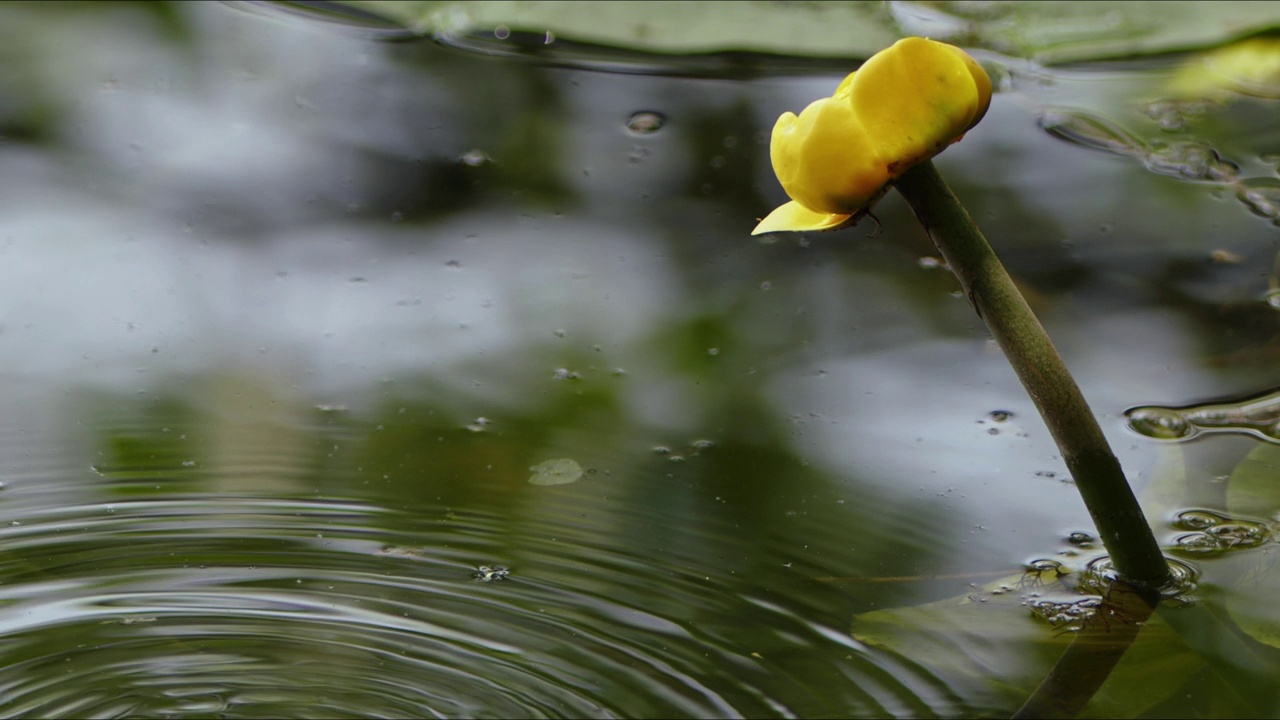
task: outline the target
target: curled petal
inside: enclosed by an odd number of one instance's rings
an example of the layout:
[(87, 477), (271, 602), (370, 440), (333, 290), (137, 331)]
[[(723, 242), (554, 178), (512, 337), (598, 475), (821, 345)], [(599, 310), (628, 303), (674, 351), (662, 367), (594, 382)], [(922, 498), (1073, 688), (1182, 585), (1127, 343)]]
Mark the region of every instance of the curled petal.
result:
[(872, 57), (858, 70), (848, 86), (848, 96), (866, 133), (875, 141), (876, 150), (893, 164), (891, 173), (894, 178), (910, 167), (936, 154), (963, 135), (986, 111), (990, 97), (989, 78), (980, 89), (976, 75), (987, 78), (984, 72), (958, 48), (920, 38), (906, 38)]
[(774, 210), (760, 222), (752, 232), (752, 236), (770, 232), (831, 230), (840, 227), (853, 218), (851, 214), (822, 213), (812, 210), (792, 200)]
[(822, 98), (812, 103), (798, 116), (785, 112), (776, 123), (771, 138), (770, 153), (774, 171), (787, 194), (794, 200), (817, 212), (844, 214), (856, 212), (890, 179), (885, 172), (885, 164), (877, 155), (852, 105), (834, 98)]
[(793, 202), (781, 207), (760, 223), (753, 234), (784, 230), (830, 229), (855, 221), (907, 169), (936, 155), (971, 129), (987, 113), (991, 98), (991, 81), (978, 63), (957, 47), (921, 38), (907, 38), (878, 53), (840, 83), (832, 97), (815, 100), (798, 115), (785, 112), (774, 126), (769, 153), (776, 175)]

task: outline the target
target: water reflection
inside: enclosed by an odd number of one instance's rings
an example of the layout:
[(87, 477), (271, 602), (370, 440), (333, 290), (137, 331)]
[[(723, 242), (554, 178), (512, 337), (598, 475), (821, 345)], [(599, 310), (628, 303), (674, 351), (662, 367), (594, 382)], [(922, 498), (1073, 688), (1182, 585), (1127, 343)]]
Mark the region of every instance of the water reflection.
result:
[[(999, 643), (999, 664), (1029, 677), (1054, 631), (1011, 596), (977, 591), (1034, 559), (1087, 564), (1091, 524), (1030, 404), (947, 274), (919, 260), (935, 252), (894, 196), (878, 209), (884, 228), (758, 244), (747, 238), (754, 216), (777, 203), (766, 154), (768, 124), (847, 73), (784, 81), (775, 72), (612, 74), (413, 43), (388, 44), (212, 5), (116, 5), (105, 8), (5, 6), (0, 162), (0, 362), (0, 579), (0, 711), (10, 715), (858, 716), (1006, 713), (1022, 702), (1015, 691), (990, 692), (991, 673), (950, 686), (920, 670), (921, 657), (882, 651), (850, 636), (850, 619), (972, 595), (1014, 601), (965, 608), (1009, 634), (960, 631), (959, 657)], [(1187, 113), (1183, 127), (1206, 136), (1171, 176), (1049, 140), (1035, 123), (1047, 106), (1104, 118), (1125, 112), (1165, 133), (1131, 101), (1164, 70), (1051, 71), (997, 59), (1008, 90), (978, 131), (940, 160), (1027, 290), (1138, 479), (1157, 480), (1156, 446), (1123, 434), (1123, 408), (1266, 387), (1272, 366), (1231, 360), (1267, 350), (1275, 315), (1259, 299), (1274, 253), (1267, 225), (1205, 186), (1171, 180), (1231, 160), (1256, 179), (1232, 115)], [(1197, 557), (1208, 585), (1223, 595), (1272, 543)], [(1234, 612), (1264, 629), (1274, 612), (1244, 592)], [(661, 130), (637, 135), (636, 111), (660, 117)], [(1263, 497), (1241, 514), (1261, 523), (1272, 511)], [(1226, 476), (1239, 458), (1222, 455), (1205, 477)], [(530, 483), (547, 461), (558, 484)], [(1224, 509), (1178, 497), (1170, 508)], [(1232, 262), (1205, 261), (1220, 248)]]

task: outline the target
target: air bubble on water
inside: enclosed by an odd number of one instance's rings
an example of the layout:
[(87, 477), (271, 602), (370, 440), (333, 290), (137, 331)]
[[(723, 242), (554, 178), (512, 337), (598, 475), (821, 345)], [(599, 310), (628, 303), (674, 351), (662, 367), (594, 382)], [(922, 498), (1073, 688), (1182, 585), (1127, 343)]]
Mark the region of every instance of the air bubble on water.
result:
[(627, 129), (632, 133), (638, 135), (647, 135), (655, 133), (663, 127), (666, 121), (665, 116), (660, 113), (652, 111), (640, 111), (632, 114), (626, 124)]
[(563, 338), (567, 336), (567, 331), (563, 329), (558, 328), (553, 330), (553, 334), (558, 338)]
[(667, 455), (672, 452), (670, 448), (666, 446), (655, 446), (651, 449), (653, 453), (661, 455)]
[(717, 356), (720, 352), (719, 348), (713, 348), (715, 347), (707, 349), (707, 354), (711, 356)]
[(946, 267), (943, 261), (935, 257), (929, 256), (923, 256), (918, 259), (917, 263), (920, 268), (927, 269), (936, 269)]
[(491, 421), (484, 417), (478, 417), (470, 423), (465, 426), (466, 429), (472, 432), (483, 432)]
[(553, 379), (562, 381), (567, 380), (575, 380), (580, 378), (579, 372), (571, 371), (566, 368), (557, 368), (553, 374)]
[(692, 442), (691, 446), (699, 450), (709, 449), (715, 445), (713, 441), (705, 439), (699, 439)]
[(1075, 546), (1087, 548), (1092, 546), (1095, 540), (1093, 536), (1086, 532), (1077, 531), (1070, 533), (1067, 537), (1067, 542)]
[(556, 40), (555, 34), (551, 31), (547, 30), (544, 35), (544, 45), (549, 45), (553, 44)]
[(1227, 518), (1217, 513), (1205, 510), (1192, 509), (1181, 512), (1176, 515), (1173, 523), (1174, 527), (1191, 530), (1203, 530), (1224, 522)]
[[(1199, 578), (1199, 571), (1193, 566), (1177, 559), (1165, 556), (1171, 577), (1169, 583), (1159, 588), (1160, 595), (1165, 599), (1184, 598), (1197, 589)], [(1092, 585), (1102, 590), (1118, 579), (1114, 564), (1109, 556), (1102, 556), (1092, 561), (1086, 566), (1081, 589)]]
[(1195, 434), (1196, 428), (1179, 412), (1170, 408), (1148, 407), (1130, 409), (1126, 414), (1130, 429), (1141, 435), (1155, 439), (1180, 439), (1189, 437)]
[(185, 468), (191, 468), (196, 466), (196, 462), (193, 460), (186, 460), (181, 462), (181, 466)]
[(1198, 555), (1218, 554), (1223, 550), (1219, 542), (1209, 534), (1201, 532), (1195, 532), (1179, 536), (1174, 540), (1175, 549), (1181, 552)]
[(510, 37), (510, 30), (508, 27), (499, 25), (495, 28), (493, 32), (495, 39), (504, 40)]
[(1270, 532), (1265, 526), (1254, 522), (1237, 520), (1216, 525), (1207, 531), (1225, 549), (1248, 548), (1260, 546), (1270, 540)]
[(1014, 416), (1014, 412), (1003, 410), (996, 410), (988, 413), (988, 418), (994, 422), (1002, 423), (1008, 420)]

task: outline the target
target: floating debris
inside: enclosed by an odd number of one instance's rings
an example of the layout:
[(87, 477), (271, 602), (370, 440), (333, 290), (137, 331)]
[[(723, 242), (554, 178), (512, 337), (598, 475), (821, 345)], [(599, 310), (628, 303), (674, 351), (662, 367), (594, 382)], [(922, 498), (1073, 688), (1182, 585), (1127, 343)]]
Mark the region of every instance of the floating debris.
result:
[(510, 573), (509, 569), (502, 565), (495, 565), (491, 566), (485, 565), (479, 565), (472, 574), (473, 578), (481, 582), (489, 582), (500, 581), (508, 579)]
[(584, 472), (580, 464), (570, 458), (558, 458), (544, 461), (529, 468), (532, 473), (527, 482), (537, 485), (558, 485), (572, 483), (581, 478)]

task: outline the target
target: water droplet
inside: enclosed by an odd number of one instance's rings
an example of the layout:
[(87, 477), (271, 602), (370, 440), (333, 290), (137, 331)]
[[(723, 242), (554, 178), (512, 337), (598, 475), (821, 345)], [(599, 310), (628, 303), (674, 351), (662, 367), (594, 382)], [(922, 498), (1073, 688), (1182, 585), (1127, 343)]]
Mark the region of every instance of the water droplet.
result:
[(1004, 422), (1013, 417), (1015, 415), (1011, 411), (997, 410), (988, 414), (988, 417), (994, 422)]
[(1131, 409), (1126, 412), (1130, 429), (1144, 436), (1156, 439), (1178, 439), (1190, 437), (1195, 433), (1195, 427), (1189, 423), (1183, 415), (1177, 411), (1169, 408), (1149, 407)]
[(717, 356), (721, 351), (717, 348), (709, 348), (706, 353), (711, 356)]
[(666, 121), (665, 116), (660, 113), (651, 111), (639, 111), (631, 115), (626, 124), (627, 129), (634, 134), (639, 135), (647, 135), (655, 133), (663, 127)]

